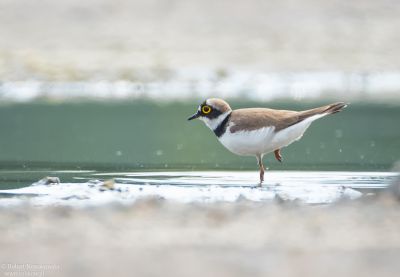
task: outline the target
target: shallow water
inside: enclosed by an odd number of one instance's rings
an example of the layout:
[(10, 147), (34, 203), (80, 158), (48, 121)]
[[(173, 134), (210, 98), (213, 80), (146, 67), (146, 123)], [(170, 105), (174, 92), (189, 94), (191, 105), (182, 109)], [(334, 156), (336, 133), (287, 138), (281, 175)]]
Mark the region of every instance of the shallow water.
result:
[(0, 206), (7, 206), (28, 203), (39, 206), (58, 205), (81, 206), (95, 206), (112, 203), (130, 204), (140, 199), (147, 198), (155, 198), (187, 203), (235, 202), (243, 199), (256, 202), (276, 200), (283, 201), (297, 201), (310, 204), (318, 204), (331, 203), (344, 198), (351, 199), (356, 199), (368, 193), (374, 193), (388, 186), (397, 175), (396, 173), (384, 172), (354, 172), (332, 171), (267, 171), (266, 180), (262, 187), (258, 186), (258, 173), (251, 171), (199, 171), (189, 172), (185, 171), (163, 172), (123, 172), (89, 171), (3, 171), (2, 175), (12, 175), (19, 176), (28, 175), (32, 178), (42, 174), (60, 177), (61, 183), (49, 184), (42, 180), (37, 182), (33, 180), (15, 189), (4, 189), (0, 191)]
[[(322, 119), (314, 123), (301, 140), (282, 150), (283, 162), (279, 163), (270, 155), (265, 156), (264, 165), (270, 169), (266, 175), (265, 187), (257, 188), (258, 176), (255, 157), (239, 157), (226, 150), (218, 141), (213, 133), (200, 122), (187, 122), (186, 117), (193, 113), (199, 101), (177, 102), (166, 102), (131, 101), (103, 103), (97, 102), (63, 103), (51, 103), (44, 101), (21, 104), (0, 104), (0, 127), (2, 134), (0, 141), (0, 188), (3, 192), (2, 204), (29, 202), (35, 205), (95, 205), (112, 202), (130, 203), (146, 196), (184, 202), (202, 202), (237, 201), (244, 198), (253, 201), (269, 201), (273, 199), (298, 200), (307, 203), (329, 203), (344, 197), (354, 198), (381, 189), (389, 184), (394, 175), (388, 172), (400, 158), (400, 132), (397, 126), (400, 110), (397, 105), (369, 104), (356, 103), (351, 105), (342, 113)], [(303, 110), (328, 103), (285, 102), (261, 103), (232, 101), (232, 107), (239, 108), (262, 106), (281, 109)], [(46, 176), (54, 176), (61, 178), (61, 184), (49, 185), (35, 183)], [(114, 189), (103, 188), (103, 180), (114, 179)], [(370, 126), (379, 126), (379, 132)]]

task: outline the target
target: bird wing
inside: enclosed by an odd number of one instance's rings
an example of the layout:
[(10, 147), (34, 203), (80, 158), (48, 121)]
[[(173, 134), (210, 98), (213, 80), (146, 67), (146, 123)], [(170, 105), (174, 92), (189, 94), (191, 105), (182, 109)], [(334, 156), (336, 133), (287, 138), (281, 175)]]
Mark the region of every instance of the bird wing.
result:
[(258, 108), (240, 109), (232, 111), (230, 120), (234, 124), (230, 127), (230, 131), (233, 133), (240, 131), (251, 131), (266, 127), (275, 127), (275, 131), (279, 131), (298, 123), (314, 115), (321, 114), (331, 114), (339, 112), (346, 106), (344, 103), (340, 102), (308, 110), (302, 111), (279, 110), (263, 108)]

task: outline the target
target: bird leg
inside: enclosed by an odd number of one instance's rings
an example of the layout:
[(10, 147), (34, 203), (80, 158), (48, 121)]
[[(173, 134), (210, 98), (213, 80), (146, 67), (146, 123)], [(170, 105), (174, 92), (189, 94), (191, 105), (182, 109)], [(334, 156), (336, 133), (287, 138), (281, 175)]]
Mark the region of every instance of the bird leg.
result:
[(282, 157), (280, 151), (280, 149), (278, 149), (274, 151), (275, 158), (280, 162), (282, 162)]
[(265, 170), (262, 160), (262, 156), (260, 155), (258, 156), (256, 156), (258, 163), (258, 164), (260, 171), (260, 184), (259, 184), (261, 187), (263, 180), (264, 182), (264, 174)]

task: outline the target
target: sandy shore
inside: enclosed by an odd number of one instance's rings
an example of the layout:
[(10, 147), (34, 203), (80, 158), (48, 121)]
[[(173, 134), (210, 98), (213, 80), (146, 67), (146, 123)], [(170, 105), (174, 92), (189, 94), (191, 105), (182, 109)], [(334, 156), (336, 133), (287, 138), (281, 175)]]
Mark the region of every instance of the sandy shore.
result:
[(216, 69), (222, 73), (233, 68), (257, 69), (270, 72), (316, 70), (328, 71), (332, 70), (355, 71), (398, 70), (400, 59), (398, 48), (400, 39), (398, 30), (400, 5), (395, 0), (352, 2), (341, 0), (332, 1), (304, 0), (294, 2), (290, 0), (276, 1), (255, 0), (247, 1), (210, 1), (182, 0), (164, 1), (160, 0), (146, 1), (119, 0), (83, 1), (75, 0), (61, 1), (43, 0), (39, 2), (21, 1), (2, 1), (0, 7), (0, 78), (4, 80), (104, 80), (144, 80), (151, 78), (162, 80), (172, 74), (174, 69), (195, 67)]
[[(110, 206), (88, 209), (78, 209), (62, 207), (33, 208), (28, 206), (16, 208), (2, 208), (0, 215), (0, 259), (2, 276), (10, 276), (10, 272), (35, 272), (44, 276), (105, 276), (127, 274), (134, 276), (307, 276), (315, 275), (336, 276), (345, 274), (349, 276), (398, 276), (400, 251), (400, 215), (399, 202), (389, 197), (382, 197), (378, 199), (366, 199), (354, 201), (346, 201), (327, 206), (308, 206), (291, 203), (258, 203), (244, 201), (232, 204), (180, 204), (159, 200), (144, 200), (128, 207)], [(39, 269), (33, 270), (32, 265)]]

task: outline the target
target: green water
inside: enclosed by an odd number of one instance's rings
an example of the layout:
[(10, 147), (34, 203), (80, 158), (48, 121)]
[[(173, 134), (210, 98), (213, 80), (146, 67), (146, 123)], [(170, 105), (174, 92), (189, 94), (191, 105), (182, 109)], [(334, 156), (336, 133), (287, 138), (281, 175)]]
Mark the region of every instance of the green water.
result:
[[(110, 102), (50, 103), (42, 102), (23, 104), (1, 104), (0, 109), (0, 165), (3, 170), (8, 169), (24, 170), (41, 168), (46, 169), (98, 169), (105, 168), (137, 170), (172, 169), (216, 169), (256, 169), (255, 157), (239, 157), (227, 151), (217, 140), (213, 133), (200, 121), (187, 122), (186, 118), (196, 111), (198, 102), (180, 102), (160, 103), (132, 100), (124, 102)], [(361, 104), (353, 103), (343, 112), (315, 121), (300, 141), (296, 142), (282, 151), (284, 161), (281, 165), (270, 156), (265, 158), (265, 165), (271, 169), (338, 170), (389, 170), (394, 162), (400, 159), (400, 106)], [(327, 103), (281, 103), (275, 102), (264, 106), (275, 108), (301, 110)], [(230, 104), (235, 108), (261, 106), (255, 103), (236, 102)]]

